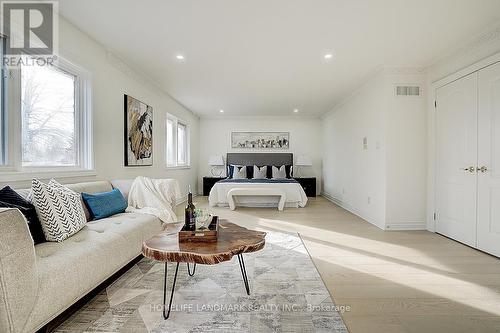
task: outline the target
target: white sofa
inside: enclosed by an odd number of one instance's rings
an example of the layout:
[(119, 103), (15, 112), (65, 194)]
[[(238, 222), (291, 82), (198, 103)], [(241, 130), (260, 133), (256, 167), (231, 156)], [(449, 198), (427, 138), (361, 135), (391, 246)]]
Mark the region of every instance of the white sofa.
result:
[[(140, 254), (143, 241), (162, 231), (161, 221), (152, 215), (125, 213), (96, 221), (90, 221), (81, 231), (61, 243), (50, 242), (34, 245), (23, 215), (16, 209), (0, 209), (0, 332), (32, 332), (41, 328)], [(91, 182), (69, 185), (74, 191), (93, 193), (109, 191), (113, 188), (113, 184), (127, 196), (131, 180), (110, 182), (106, 181)], [(18, 193), (25, 194), (21, 189)]]

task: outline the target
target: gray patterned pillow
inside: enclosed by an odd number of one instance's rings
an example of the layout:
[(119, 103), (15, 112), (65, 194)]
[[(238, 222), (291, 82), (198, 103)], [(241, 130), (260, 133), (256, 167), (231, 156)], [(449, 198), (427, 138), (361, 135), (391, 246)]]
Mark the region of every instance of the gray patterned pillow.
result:
[(257, 167), (259, 166), (254, 165), (253, 170), (253, 179), (266, 179), (267, 177), (267, 166)]
[(61, 242), (77, 232), (84, 227), (86, 220), (85, 215), (79, 194), (53, 180), (46, 184), (36, 179), (32, 179), (32, 201), (34, 205), (41, 223), (44, 234), (47, 241)]

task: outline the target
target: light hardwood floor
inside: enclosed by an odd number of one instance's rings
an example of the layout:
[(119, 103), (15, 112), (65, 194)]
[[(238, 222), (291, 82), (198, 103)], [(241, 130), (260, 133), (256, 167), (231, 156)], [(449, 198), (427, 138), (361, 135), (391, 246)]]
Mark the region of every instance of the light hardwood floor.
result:
[[(500, 332), (500, 259), (488, 255), (436, 234), (425, 231), (383, 231), (321, 197), (310, 199), (306, 209), (286, 209), (282, 212), (266, 208), (238, 208), (234, 211), (224, 208), (209, 208), (212, 212), (246, 226), (262, 230), (296, 232), (300, 234), (324, 281), (337, 305), (351, 306), (350, 311), (343, 314), (343, 319), (352, 333), (363, 332)], [(197, 207), (208, 207), (206, 197), (196, 197)]]

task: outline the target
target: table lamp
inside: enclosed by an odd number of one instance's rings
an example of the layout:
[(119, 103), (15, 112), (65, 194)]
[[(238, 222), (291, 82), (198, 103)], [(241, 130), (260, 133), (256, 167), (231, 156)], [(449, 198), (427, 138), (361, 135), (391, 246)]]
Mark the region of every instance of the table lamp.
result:
[(312, 166), (312, 163), (310, 157), (307, 155), (298, 155), (297, 159), (295, 164), (297, 168), (297, 177), (300, 177), (300, 167)]
[(219, 170), (218, 174), (217, 171), (218, 167), (223, 166), (224, 166), (223, 156), (221, 155), (211, 155), (209, 158), (209, 160), (208, 165), (212, 166), (211, 172), (213, 176), (217, 177), (221, 177), (222, 173), (222, 170)]

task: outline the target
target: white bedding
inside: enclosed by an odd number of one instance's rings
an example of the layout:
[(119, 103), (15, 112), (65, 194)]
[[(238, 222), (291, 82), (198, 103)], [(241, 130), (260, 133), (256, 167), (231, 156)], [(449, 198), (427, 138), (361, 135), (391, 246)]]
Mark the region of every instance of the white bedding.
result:
[[(227, 198), (228, 191), (234, 188), (277, 188), (283, 191), (286, 195), (286, 200), (285, 207), (305, 207), (307, 203), (307, 197), (301, 185), (297, 183), (225, 183), (217, 182), (212, 188), (209, 195), (209, 204), (211, 207), (218, 206), (229, 206)], [(277, 207), (280, 198), (276, 196), (236, 196), (235, 199), (237, 206), (258, 207)]]

